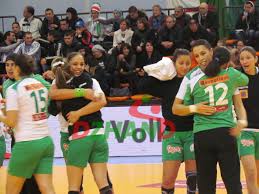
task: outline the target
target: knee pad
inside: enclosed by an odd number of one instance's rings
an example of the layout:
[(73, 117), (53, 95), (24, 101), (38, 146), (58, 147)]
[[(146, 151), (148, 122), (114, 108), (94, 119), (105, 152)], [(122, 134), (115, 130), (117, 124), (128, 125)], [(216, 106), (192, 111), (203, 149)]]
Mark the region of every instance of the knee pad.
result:
[(186, 175), (186, 180), (187, 178), (186, 184), (187, 182), (187, 194), (194, 194), (196, 193), (197, 183), (197, 173), (195, 172), (187, 172)]
[(99, 190), (100, 194), (113, 194), (112, 189), (111, 190), (110, 186), (107, 186)]
[(79, 194), (81, 192), (77, 191), (69, 191), (68, 194)]
[(162, 187), (161, 190), (162, 194), (174, 194), (174, 188), (170, 189), (166, 189)]

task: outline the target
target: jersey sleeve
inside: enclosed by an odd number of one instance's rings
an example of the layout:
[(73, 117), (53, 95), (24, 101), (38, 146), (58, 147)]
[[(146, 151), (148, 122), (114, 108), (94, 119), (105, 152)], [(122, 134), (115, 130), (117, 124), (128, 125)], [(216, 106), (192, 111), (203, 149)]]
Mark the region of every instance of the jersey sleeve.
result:
[(101, 88), (100, 85), (96, 79), (92, 78), (93, 82), (93, 89), (92, 87), (93, 90), (98, 92), (99, 93), (103, 93), (104, 95), (104, 93)]
[(183, 100), (184, 100), (184, 99), (187, 89), (189, 83), (189, 79), (185, 76), (181, 84), (177, 94), (176, 97), (177, 98)]
[(47, 81), (40, 75), (36, 74), (35, 76), (34, 74), (34, 77), (36, 80), (40, 82), (49, 90), (51, 86), (51, 84)]
[(193, 105), (194, 103), (192, 95), (191, 90), (190, 84), (188, 84), (186, 90), (184, 98), (184, 105)]
[(6, 111), (17, 110), (18, 110), (18, 95), (17, 91), (12, 88), (9, 87), (6, 92)]
[(240, 87), (248, 85), (249, 79), (246, 75), (239, 71), (233, 68), (229, 69), (231, 70), (231, 73), (233, 77), (233, 80), (235, 87)]

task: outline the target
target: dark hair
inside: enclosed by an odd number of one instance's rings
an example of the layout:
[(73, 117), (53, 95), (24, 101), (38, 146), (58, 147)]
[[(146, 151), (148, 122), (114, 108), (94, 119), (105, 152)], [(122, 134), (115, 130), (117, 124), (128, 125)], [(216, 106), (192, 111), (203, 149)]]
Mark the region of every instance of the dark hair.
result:
[(123, 49), (125, 48), (129, 49), (129, 53), (127, 57), (126, 56), (126, 60), (131, 58), (132, 54), (133, 56), (132, 47), (127, 43), (122, 43), (120, 49), (120, 54), (123, 54)]
[(5, 40), (8, 39), (6, 38), (12, 34), (10, 33), (15, 33), (11, 31), (8, 31), (4, 34), (3, 39)]
[(75, 32), (74, 30), (67, 30), (64, 35), (65, 36), (73, 36), (74, 38)]
[(145, 29), (149, 29), (149, 24), (147, 20), (145, 19), (147, 18), (142, 18), (144, 17), (140, 18), (137, 20), (137, 22), (145, 24), (144, 25)]
[(173, 59), (172, 59), (174, 63), (177, 61), (178, 57), (185, 55), (191, 56), (190, 55), (190, 51), (189, 51), (186, 49), (176, 49), (174, 53), (173, 54)]
[(32, 35), (32, 33), (28, 31), (26, 33), (25, 31), (23, 37), (25, 37), (27, 35)]
[(134, 6), (130, 6), (128, 10), (129, 13), (136, 12), (139, 10)]
[(128, 20), (125, 19), (121, 19), (119, 23), (120, 24), (123, 22), (125, 22), (127, 26), (128, 29), (129, 25), (129, 24)]
[(69, 63), (75, 56), (80, 55), (84, 58), (82, 54), (79, 52), (72, 52), (68, 54), (67, 59), (67, 63)]
[(60, 22), (65, 21), (67, 23), (68, 23), (67, 19), (61, 19)]
[(32, 15), (34, 15), (35, 12), (34, 7), (30, 6), (27, 6), (26, 8), (27, 12), (28, 12)]
[(20, 76), (28, 76), (32, 74), (33, 72), (33, 62), (29, 56), (24, 54), (22, 54), (17, 56), (16, 55), (15, 61), (15, 65), (19, 67), (20, 69)]
[(210, 44), (207, 40), (201, 39), (197, 40), (195, 40), (191, 45), (192, 48), (191, 49), (192, 51), (195, 47), (199, 46), (203, 46), (207, 48), (209, 50), (212, 48)]
[(256, 52), (254, 48), (250, 46), (246, 46), (244, 47), (240, 50), (239, 55), (244, 51), (246, 51), (250, 53), (255, 57), (257, 57)]
[(75, 56), (80, 55), (82, 56), (82, 54), (78, 52), (73, 52), (69, 54), (68, 53), (67, 59), (67, 63), (65, 63), (65, 65), (61, 67), (62, 66), (58, 66), (55, 70), (56, 84), (58, 88), (70, 88), (67, 84), (66, 82), (73, 76), (71, 72), (70, 71), (70, 67), (69, 63)]
[(53, 13), (54, 13), (53, 9), (49, 8), (47, 8), (46, 7), (45, 12), (50, 11)]
[(48, 33), (48, 35), (53, 36), (56, 41), (58, 39), (60, 35), (58, 31), (54, 30), (50, 30)]
[(230, 59), (231, 55), (229, 50), (225, 47), (216, 47), (214, 51), (212, 60), (208, 65), (205, 70), (205, 74), (209, 77), (213, 77), (217, 75), (220, 71), (221, 70), (221, 66), (224, 65), (230, 61)]
[(20, 26), (19, 22), (16, 22), (16, 21), (12, 23), (12, 25), (16, 24)]
[(18, 54), (14, 53), (12, 54), (7, 56), (6, 61), (10, 60), (15, 62), (16, 58), (17, 58)]
[(75, 20), (78, 16), (77, 12), (75, 8), (69, 7), (68, 9), (67, 7), (66, 14), (67, 12), (71, 13), (72, 16), (72, 20)]

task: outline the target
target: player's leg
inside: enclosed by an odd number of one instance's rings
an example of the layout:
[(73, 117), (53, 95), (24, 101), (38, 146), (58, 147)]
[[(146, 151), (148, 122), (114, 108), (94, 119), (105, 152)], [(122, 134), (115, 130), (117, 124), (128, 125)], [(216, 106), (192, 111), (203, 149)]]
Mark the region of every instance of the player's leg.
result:
[(255, 139), (253, 133), (254, 132), (244, 131), (243, 131), (241, 135), (241, 139), (240, 150), (241, 159), (243, 167), (245, 174), (246, 179), (247, 187), (249, 194), (259, 194), (259, 191), (257, 187), (257, 175), (255, 155)]
[(174, 190), (175, 183), (177, 176), (181, 163), (183, 160), (183, 147), (181, 142), (179, 138), (179, 134), (178, 132), (172, 133), (174, 132), (165, 131), (163, 136), (162, 149), (163, 170), (162, 184), (161, 189), (162, 194), (173, 194), (175, 189)]

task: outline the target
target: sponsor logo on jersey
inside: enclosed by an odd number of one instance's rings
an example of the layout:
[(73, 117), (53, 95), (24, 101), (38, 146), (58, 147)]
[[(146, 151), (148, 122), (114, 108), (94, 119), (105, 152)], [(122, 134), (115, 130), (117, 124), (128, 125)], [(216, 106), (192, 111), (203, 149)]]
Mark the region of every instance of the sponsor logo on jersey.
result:
[(216, 112), (223, 112), (227, 110), (228, 110), (228, 105), (224, 105), (220, 106), (213, 106), (216, 108)]
[(167, 148), (167, 152), (170, 153), (174, 154), (175, 153), (181, 153), (182, 148), (178, 146), (174, 147), (175, 146), (168, 145)]
[(246, 139), (245, 139), (241, 140), (241, 142), (242, 146), (247, 147), (248, 147), (254, 146), (254, 141), (252, 140)]
[(32, 115), (32, 120), (34, 121), (38, 121), (47, 119), (47, 115), (44, 111), (43, 113), (39, 113)]
[(44, 88), (44, 85), (40, 83), (38, 83), (34, 84), (26, 85), (25, 88), (27, 91), (33, 90), (37, 90), (41, 88)]
[(229, 80), (229, 76), (226, 74), (224, 75), (218, 76), (211, 78), (206, 79), (204, 80), (200, 80), (199, 82), (200, 86), (204, 86), (204, 87), (212, 85), (219, 83), (225, 82)]

